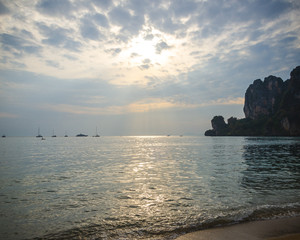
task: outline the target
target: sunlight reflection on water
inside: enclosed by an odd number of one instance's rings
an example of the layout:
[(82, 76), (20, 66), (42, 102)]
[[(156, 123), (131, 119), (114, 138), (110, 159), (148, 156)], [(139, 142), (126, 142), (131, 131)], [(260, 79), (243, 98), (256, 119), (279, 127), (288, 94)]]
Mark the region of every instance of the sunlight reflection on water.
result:
[(47, 238), (77, 237), (90, 238), (142, 238), (164, 239), (193, 228), (200, 228), (210, 225), (223, 224), (248, 218), (259, 218), (262, 213), (266, 217), (265, 208), (270, 216), (286, 211), (287, 206), (294, 211), (299, 208), (300, 182), (299, 159), (300, 153), (299, 138), (246, 138), (162, 137), (123, 137), (73, 138), (52, 138), (41, 142), (34, 138), (6, 138), (0, 145), (0, 181), (1, 185), (0, 200), (0, 234), (12, 239), (33, 237), (46, 235)]

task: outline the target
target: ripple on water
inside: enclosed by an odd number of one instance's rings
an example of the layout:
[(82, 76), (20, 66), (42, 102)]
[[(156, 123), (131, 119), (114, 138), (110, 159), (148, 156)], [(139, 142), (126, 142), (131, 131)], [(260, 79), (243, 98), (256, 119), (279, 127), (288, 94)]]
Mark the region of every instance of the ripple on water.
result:
[(3, 205), (0, 216), (1, 223), (10, 223), (9, 228), (0, 227), (0, 235), (4, 233), (14, 239), (14, 229), (18, 229), (18, 236), (25, 238), (32, 238), (45, 235), (45, 239), (99, 239), (166, 239), (184, 231), (240, 221), (264, 218), (289, 213), (300, 213), (299, 207), (292, 204), (299, 201), (300, 177), (299, 173), (300, 149), (299, 139), (287, 138), (274, 139), (244, 138), (158, 137), (145, 138), (137, 137), (104, 137), (96, 141), (92, 138), (81, 139), (73, 138), (58, 138), (41, 143), (29, 138), (20, 142), (17, 137), (14, 143), (6, 149), (11, 161), (1, 161), (1, 201)]

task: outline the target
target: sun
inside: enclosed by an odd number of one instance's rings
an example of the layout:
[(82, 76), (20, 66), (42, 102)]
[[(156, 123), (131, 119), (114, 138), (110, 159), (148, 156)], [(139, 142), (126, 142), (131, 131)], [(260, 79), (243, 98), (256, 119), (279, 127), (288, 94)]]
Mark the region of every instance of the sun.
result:
[(129, 50), (132, 52), (132, 57), (139, 57), (139, 56), (146, 59), (150, 59), (152, 60), (156, 58), (157, 58), (157, 54), (155, 54), (155, 41), (151, 40), (145, 40), (140, 36), (135, 39), (132, 40), (131, 47)]
[(158, 51), (157, 47), (161, 40), (157, 37), (153, 36), (153, 37), (148, 39), (143, 36), (145, 35), (140, 34), (140, 35), (132, 39), (129, 43), (127, 49), (124, 53), (125, 57), (129, 60), (131, 64), (136, 65), (144, 66), (148, 68), (148, 67), (157, 65), (161, 65), (165, 63), (169, 55), (167, 51)]
[(147, 85), (151, 77), (157, 78), (159, 77), (164, 78), (171, 72), (175, 74), (178, 72), (178, 66), (176, 63), (176, 57), (178, 54), (178, 47), (180, 43), (177, 39), (172, 36), (155, 29), (145, 28), (145, 30), (140, 32), (139, 35), (133, 37), (127, 42), (117, 48), (122, 50), (115, 55), (114, 54), (113, 65), (119, 67), (118, 73), (113, 75), (111, 82), (122, 85), (135, 84)]

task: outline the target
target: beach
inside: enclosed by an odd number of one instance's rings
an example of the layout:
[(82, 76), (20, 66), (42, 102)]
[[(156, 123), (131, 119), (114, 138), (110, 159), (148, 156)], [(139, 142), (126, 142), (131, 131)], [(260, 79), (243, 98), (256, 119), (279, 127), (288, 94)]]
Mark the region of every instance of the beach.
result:
[(199, 231), (194, 232), (186, 234), (177, 238), (177, 240), (241, 240), (300, 240), (300, 217), (289, 217), (291, 218), (286, 218), (270, 220), (258, 221), (243, 223), (229, 226), (210, 229)]

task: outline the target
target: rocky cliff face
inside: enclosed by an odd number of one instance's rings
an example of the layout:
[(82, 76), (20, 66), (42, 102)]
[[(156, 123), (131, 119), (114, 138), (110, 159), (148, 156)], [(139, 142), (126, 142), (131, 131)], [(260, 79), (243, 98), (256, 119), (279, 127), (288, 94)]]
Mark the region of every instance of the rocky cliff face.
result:
[(211, 122), (213, 129), (211, 130), (206, 131), (205, 135), (208, 136), (220, 136), (227, 135), (227, 125), (224, 120), (224, 117), (222, 116), (215, 116), (211, 121)]
[(291, 72), (290, 76), (291, 76), (290, 80), (287, 80), (287, 88), (282, 97), (280, 103), (276, 118), (281, 121), (282, 126), (290, 135), (295, 136), (300, 136), (300, 66), (298, 66)]
[(278, 102), (282, 95), (286, 89), (286, 85), (281, 78), (273, 76), (269, 76), (262, 81), (259, 79), (255, 80), (248, 88), (245, 94), (245, 99), (244, 112), (246, 118), (256, 119), (262, 116), (268, 116), (275, 113), (278, 107)]
[(245, 102), (244, 107), (245, 119), (239, 119), (233, 118), (228, 119), (228, 124), (226, 124), (222, 116), (213, 117), (212, 124), (213, 129), (205, 132), (206, 136), (242, 135), (254, 136), (300, 136), (300, 66), (298, 66), (290, 73), (290, 79), (284, 81), (280, 78), (271, 75), (263, 80), (257, 79), (247, 88), (245, 95)]

